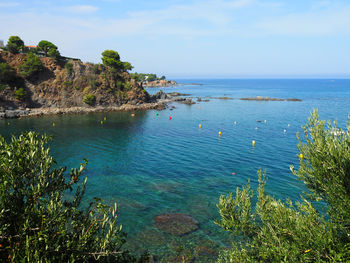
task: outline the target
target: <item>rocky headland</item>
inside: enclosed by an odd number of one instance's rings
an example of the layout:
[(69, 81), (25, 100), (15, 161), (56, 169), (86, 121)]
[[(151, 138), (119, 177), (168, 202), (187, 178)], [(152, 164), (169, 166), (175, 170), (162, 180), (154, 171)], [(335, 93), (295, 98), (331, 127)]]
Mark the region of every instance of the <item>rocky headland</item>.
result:
[[(0, 51), (0, 65), (10, 73), (6, 74), (0, 75), (0, 118), (16, 118), (24, 116), (37, 116), (49, 114), (57, 114), (86, 113), (108, 111), (129, 111), (155, 109), (161, 110), (166, 108), (168, 102), (175, 101), (183, 102), (189, 104), (193, 103), (191, 99), (186, 99), (164, 93), (160, 92), (152, 96), (144, 89), (143, 85), (131, 78), (129, 73), (125, 71), (117, 71), (102, 64), (84, 63), (78, 59), (66, 60), (56, 60), (50, 57), (40, 57), (41, 66), (40, 70), (29, 75), (23, 75), (23, 66), (28, 60), (28, 54), (15, 54), (8, 52)], [(161, 85), (166, 82), (173, 83), (172, 81), (160, 80)]]

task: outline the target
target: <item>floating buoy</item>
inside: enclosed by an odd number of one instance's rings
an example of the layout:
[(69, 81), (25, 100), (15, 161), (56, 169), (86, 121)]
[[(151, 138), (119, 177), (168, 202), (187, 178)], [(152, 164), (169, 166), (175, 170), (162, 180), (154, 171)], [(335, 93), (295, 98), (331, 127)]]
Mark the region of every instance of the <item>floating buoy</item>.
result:
[(169, 120), (173, 119), (171, 118), (173, 117), (169, 116)]
[(202, 126), (203, 125), (199, 124), (199, 128), (202, 128)]
[(264, 120), (264, 123), (267, 123), (267, 120)]
[(258, 130), (258, 127), (255, 127), (255, 130)]
[(288, 124), (288, 127), (290, 127), (290, 124)]
[(221, 132), (220, 130), (218, 133), (218, 134), (220, 137), (222, 133)]
[(8, 122), (8, 126), (10, 126), (10, 122)]
[(252, 141), (252, 146), (255, 147), (255, 140)]
[(108, 120), (106, 119), (108, 118), (104, 117), (104, 121)]
[(299, 160), (302, 161), (303, 159), (303, 154), (300, 154), (299, 156)]
[(238, 124), (236, 123), (238, 122), (234, 121), (234, 125)]
[(101, 125), (103, 125), (103, 121), (101, 121)]
[(236, 175), (236, 173), (234, 172), (232, 172), (232, 175)]
[(156, 116), (159, 116), (159, 113), (157, 111)]
[(52, 126), (55, 127), (55, 123), (53, 121)]
[(198, 106), (198, 110), (202, 109), (200, 108), (202, 107)]
[(285, 133), (288, 131), (285, 129), (282, 131)]
[(131, 117), (135, 117), (135, 113), (133, 113), (132, 112)]

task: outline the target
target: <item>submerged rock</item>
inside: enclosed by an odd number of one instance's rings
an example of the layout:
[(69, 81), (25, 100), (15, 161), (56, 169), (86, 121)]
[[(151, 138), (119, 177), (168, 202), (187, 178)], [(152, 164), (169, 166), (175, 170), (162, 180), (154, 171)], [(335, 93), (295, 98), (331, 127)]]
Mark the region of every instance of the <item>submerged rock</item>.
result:
[(165, 214), (157, 216), (154, 218), (155, 224), (156, 227), (164, 232), (179, 236), (181, 236), (187, 234), (196, 230), (199, 228), (199, 223), (195, 219), (190, 216), (186, 214), (180, 213), (173, 213), (171, 214)]

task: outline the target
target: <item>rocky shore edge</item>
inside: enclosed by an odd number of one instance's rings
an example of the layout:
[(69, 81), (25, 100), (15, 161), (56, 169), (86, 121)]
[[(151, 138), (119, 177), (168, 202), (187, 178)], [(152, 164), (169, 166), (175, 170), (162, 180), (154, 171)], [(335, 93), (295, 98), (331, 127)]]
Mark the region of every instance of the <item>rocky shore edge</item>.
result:
[(152, 81), (146, 81), (141, 83), (143, 87), (151, 88), (168, 87), (176, 86), (179, 84), (175, 81), (171, 80), (156, 80)]
[(186, 104), (190, 105), (196, 103), (190, 98), (184, 98), (180, 96), (188, 94), (172, 93), (169, 94), (162, 91), (160, 91), (151, 97), (153, 102), (134, 104), (124, 104), (120, 106), (100, 106), (80, 107), (76, 106), (72, 107), (51, 107), (29, 108), (25, 108), (14, 109), (10, 108), (6, 109), (0, 109), (0, 119), (9, 119), (25, 117), (37, 117), (45, 115), (73, 114), (84, 114), (102, 112), (125, 111), (159, 110), (163, 110), (167, 108), (169, 103), (173, 102), (177, 102)]

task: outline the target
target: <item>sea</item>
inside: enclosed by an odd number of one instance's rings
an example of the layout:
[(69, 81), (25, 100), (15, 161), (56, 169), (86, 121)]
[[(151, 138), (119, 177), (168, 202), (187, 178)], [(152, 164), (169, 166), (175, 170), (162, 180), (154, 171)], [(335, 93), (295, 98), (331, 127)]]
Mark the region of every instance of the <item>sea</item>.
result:
[[(100, 197), (108, 204), (118, 203), (118, 221), (127, 235), (126, 248), (138, 254), (148, 251), (153, 257), (155, 262), (180, 262), (184, 261), (203, 262), (214, 262), (220, 250), (229, 248), (236, 239), (213, 222), (220, 219), (217, 204), (221, 195), (227, 195), (250, 182), (252, 189), (256, 189), (259, 169), (265, 171), (268, 178), (266, 192), (278, 199), (300, 201), (300, 196), (307, 188), (290, 172), (290, 166), (299, 167), (297, 134), (307, 122), (312, 110), (317, 109), (321, 119), (336, 120), (339, 126), (345, 128), (350, 110), (350, 79), (176, 79), (179, 85), (174, 87), (146, 89), (151, 95), (159, 91), (183, 93), (197, 103), (190, 105), (173, 102), (163, 111), (152, 110), (129, 112), (116, 112), (75, 115), (62, 115), (4, 120), (0, 120), (0, 134), (6, 138), (30, 130), (53, 135), (49, 146), (58, 166), (77, 167), (85, 157), (89, 161), (85, 175), (88, 179), (83, 206), (89, 203), (93, 197)], [(200, 223), (197, 230), (181, 236), (166, 233), (155, 226), (155, 217), (166, 213), (185, 213)], [(246, 101), (239, 98), (257, 96), (280, 98), (296, 98), (302, 101)]]

